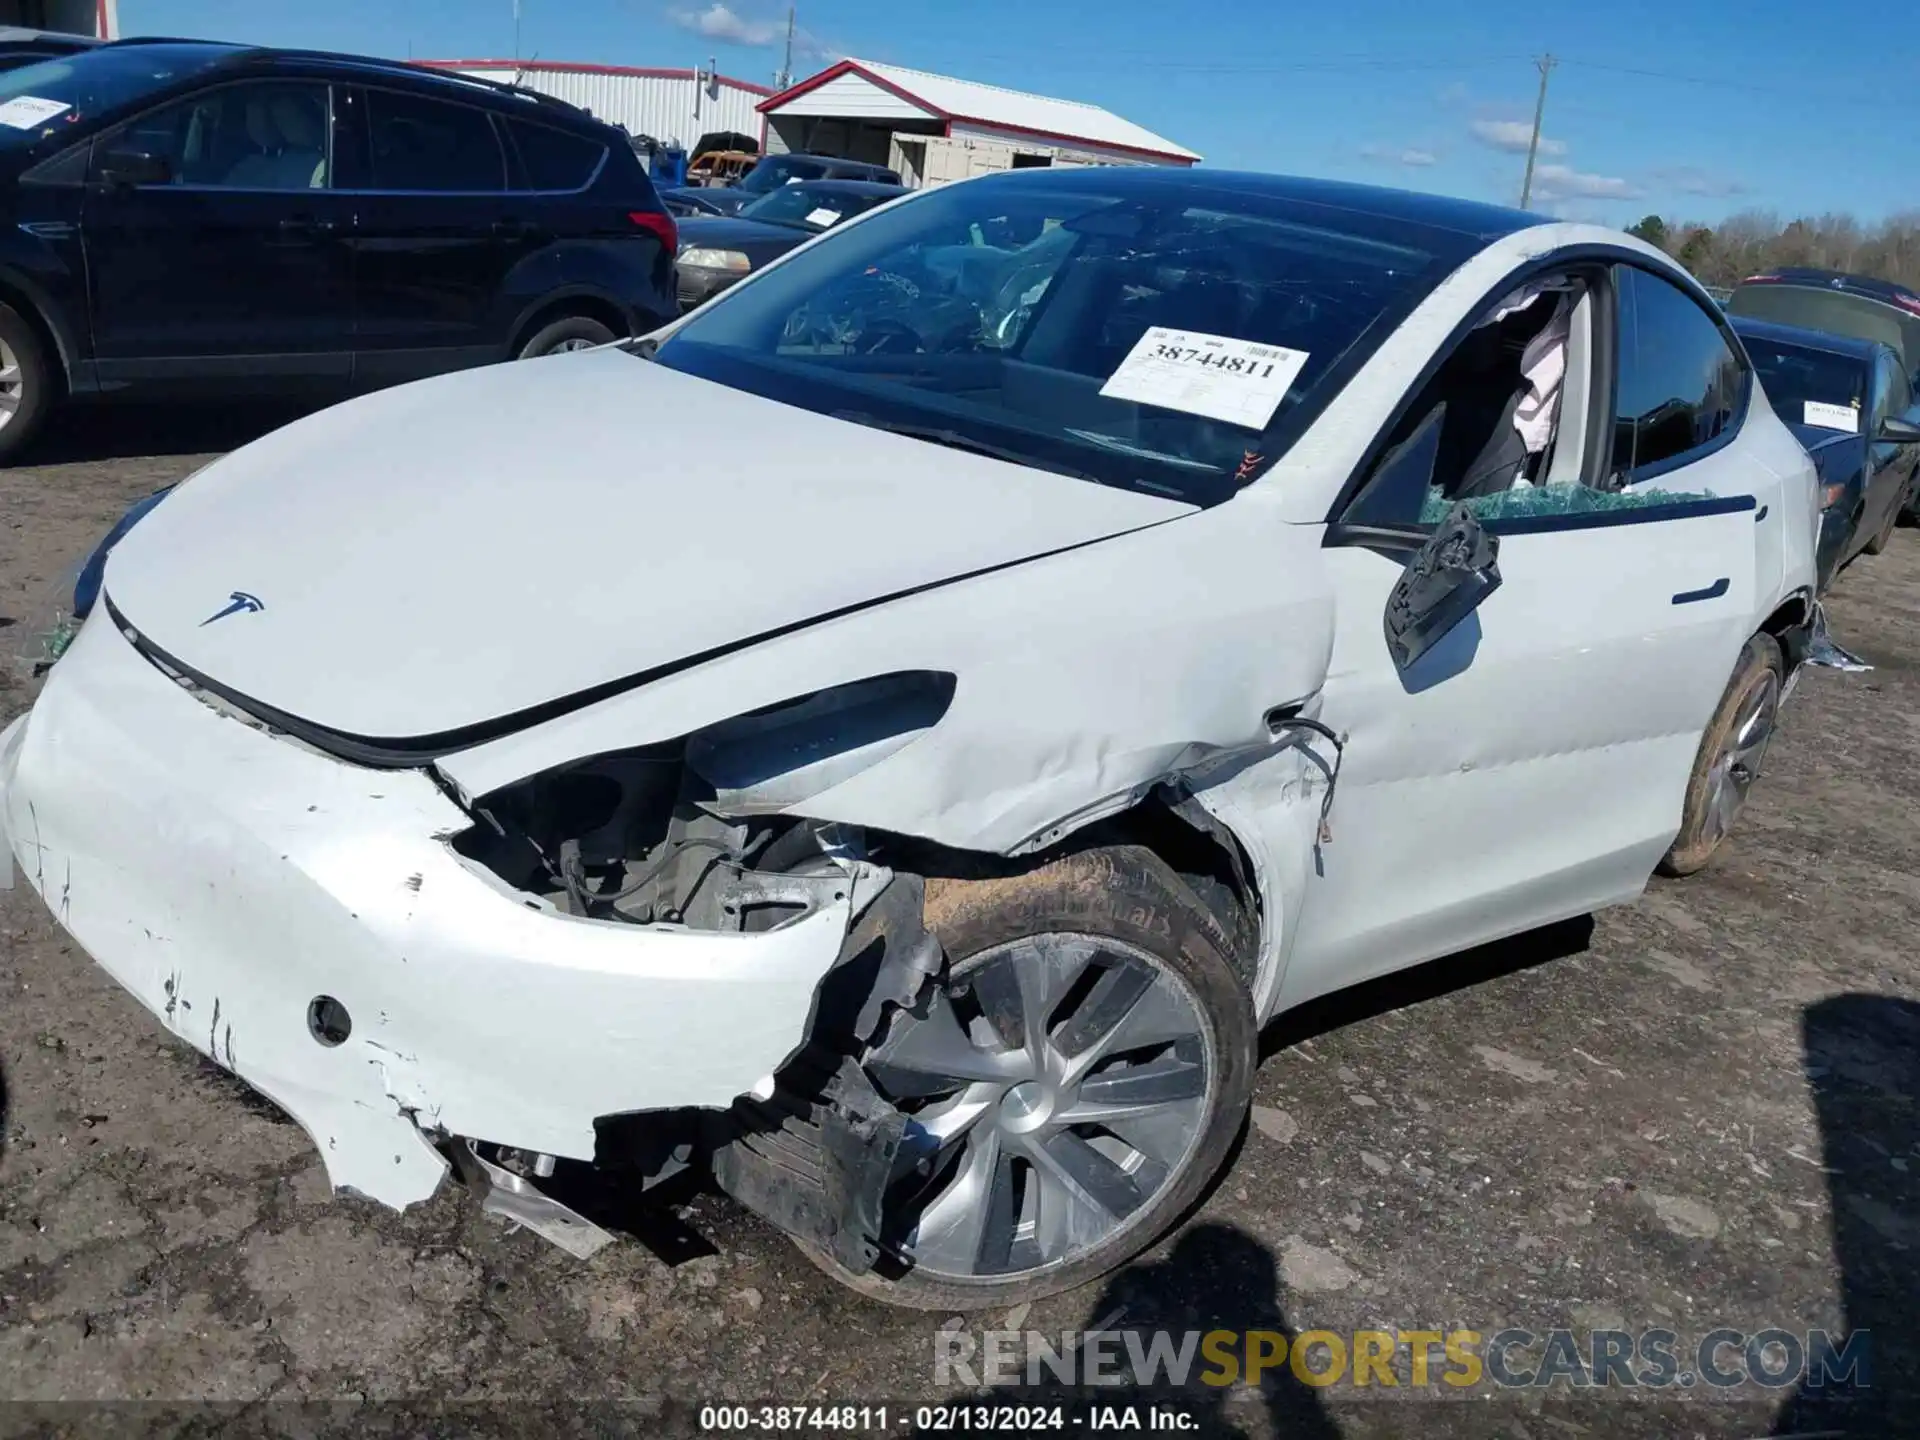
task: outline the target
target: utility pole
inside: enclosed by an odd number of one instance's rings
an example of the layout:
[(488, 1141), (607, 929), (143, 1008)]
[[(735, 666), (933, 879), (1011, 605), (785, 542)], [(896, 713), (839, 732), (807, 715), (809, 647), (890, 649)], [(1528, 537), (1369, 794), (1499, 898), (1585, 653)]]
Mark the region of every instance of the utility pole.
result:
[(517, 62), (521, 54), (521, 32), (522, 10), (521, 0), (513, 0), (514, 44), (514, 57)]
[(779, 92), (786, 90), (791, 84), (792, 58), (795, 35), (796, 6), (790, 5), (785, 48), (785, 57), (776, 88)]
[(1535, 62), (1540, 74), (1540, 81), (1520, 200), (1520, 209), (1528, 209), (1536, 160), (1540, 142), (1549, 75), (1557, 62), (1549, 52)]

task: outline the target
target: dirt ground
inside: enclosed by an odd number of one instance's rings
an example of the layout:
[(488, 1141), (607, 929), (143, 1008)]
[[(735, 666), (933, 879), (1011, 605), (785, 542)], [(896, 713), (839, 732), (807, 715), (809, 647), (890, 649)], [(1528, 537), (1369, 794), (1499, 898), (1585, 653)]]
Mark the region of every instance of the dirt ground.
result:
[[(1311, 1387), (1282, 1365), (1251, 1386), (1008, 1390), (1000, 1398), (1063, 1405), (1063, 1431), (1095, 1429), (1096, 1404), (1136, 1405), (1138, 1420), (1205, 1434), (1594, 1436), (1920, 1433), (1905, 1400), (1920, 1394), (1920, 959), (1912, 943), (1920, 896), (1920, 534), (1901, 532), (1890, 551), (1847, 572), (1831, 605), (1835, 631), (1878, 668), (1806, 675), (1731, 852), (1695, 880), (1655, 883), (1636, 906), (1422, 970), (1286, 1018), (1268, 1039), (1252, 1125), (1230, 1174), (1176, 1235), (1105, 1287), (967, 1321), (881, 1309), (830, 1284), (778, 1235), (714, 1194), (694, 1194), (676, 1217), (583, 1263), (484, 1216), (454, 1188), (405, 1216), (330, 1194), (305, 1134), (177, 1043), (62, 936), (29, 888), (0, 897), (0, 1401), (0, 1432), (692, 1433), (710, 1404), (890, 1405), (886, 1429), (983, 1428), (981, 1417), (914, 1410), (969, 1394), (964, 1377), (935, 1375), (937, 1331), (1316, 1330), (1674, 1330), (1684, 1362), (1711, 1330), (1871, 1330), (1871, 1386), (1838, 1400), (1786, 1387)], [(8, 648), (41, 593), (137, 497), (254, 433), (273, 416), (131, 413), (68, 423), (34, 466), (0, 472), (0, 644)], [(0, 689), (0, 719), (31, 701), (18, 683)]]

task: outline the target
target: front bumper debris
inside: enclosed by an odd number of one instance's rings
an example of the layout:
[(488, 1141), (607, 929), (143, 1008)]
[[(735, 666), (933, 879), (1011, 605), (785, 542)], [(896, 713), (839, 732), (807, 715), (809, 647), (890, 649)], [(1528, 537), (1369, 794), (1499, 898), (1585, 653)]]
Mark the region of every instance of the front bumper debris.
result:
[(1875, 667), (1834, 642), (1830, 634), (1823, 603), (1815, 602), (1807, 636), (1804, 660), (1806, 664), (1856, 673), (1869, 672)]
[(0, 734), (0, 834), (62, 927), (174, 1033), (275, 1101), (314, 1137), (332, 1182), (399, 1209), (432, 1195), (447, 1168), (440, 1148), (455, 1136), (591, 1162), (598, 1118), (657, 1109), (724, 1107), (771, 1076), (802, 1044), (817, 987), (841, 954), (853, 902), (835, 902), (762, 934), (725, 934), (564, 916), (461, 858), (446, 841), (473, 822), (424, 772), (361, 770), (210, 705), (143, 659), (102, 613), (82, 628), (29, 715)]

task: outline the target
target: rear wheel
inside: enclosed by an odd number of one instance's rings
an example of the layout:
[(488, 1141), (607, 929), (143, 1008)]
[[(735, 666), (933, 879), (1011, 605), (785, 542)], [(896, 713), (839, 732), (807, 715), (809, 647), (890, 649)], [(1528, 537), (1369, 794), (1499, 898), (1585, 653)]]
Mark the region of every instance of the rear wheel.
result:
[(1704, 867), (1726, 839), (1757, 777), (1776, 724), (1786, 668), (1778, 643), (1763, 633), (1748, 640), (1715, 715), (1704, 732), (1686, 794), (1681, 829), (1659, 867), (1660, 873), (1675, 877), (1693, 874)]
[(897, 1012), (862, 1062), (877, 1088), (911, 1117), (884, 1209), (885, 1255), (875, 1271), (854, 1275), (811, 1246), (801, 1248), (838, 1279), (873, 1298), (911, 1307), (953, 1309), (1019, 1303), (1096, 1280), (1149, 1245), (1197, 1199), (1216, 1172), (1246, 1114), (1255, 1063), (1256, 1027), (1247, 988), (1226, 952), (1227, 939), (1191, 892), (1150, 851), (1127, 845), (1070, 856), (1014, 877), (928, 882), (925, 920), (948, 954), (949, 969), (912, 1010)]
[(53, 399), (53, 378), (46, 352), (38, 334), (16, 309), (0, 304), (0, 463), (9, 462), (31, 442), (42, 426)]
[(587, 315), (572, 315), (552, 321), (533, 334), (522, 348), (517, 358), (528, 359), (592, 348), (609, 343), (617, 338), (615, 332), (601, 321)]

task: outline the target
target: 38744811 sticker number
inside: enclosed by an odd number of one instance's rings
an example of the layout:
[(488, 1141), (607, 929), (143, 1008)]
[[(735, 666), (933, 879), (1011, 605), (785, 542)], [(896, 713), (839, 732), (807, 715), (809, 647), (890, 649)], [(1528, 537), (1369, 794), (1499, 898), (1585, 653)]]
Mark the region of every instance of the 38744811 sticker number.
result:
[(1150, 326), (1100, 390), (1102, 396), (1191, 413), (1258, 431), (1265, 428), (1309, 358), (1308, 352), (1236, 338)]

